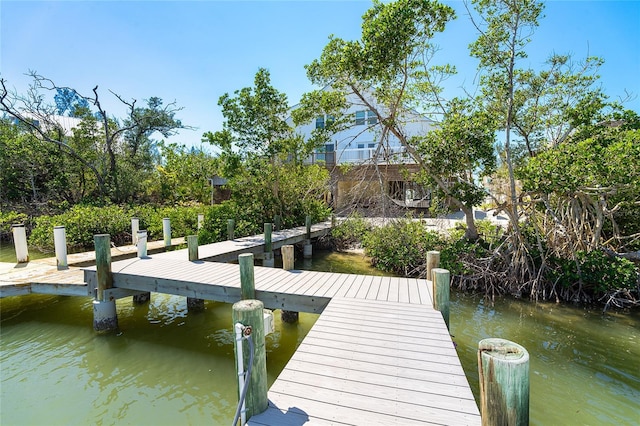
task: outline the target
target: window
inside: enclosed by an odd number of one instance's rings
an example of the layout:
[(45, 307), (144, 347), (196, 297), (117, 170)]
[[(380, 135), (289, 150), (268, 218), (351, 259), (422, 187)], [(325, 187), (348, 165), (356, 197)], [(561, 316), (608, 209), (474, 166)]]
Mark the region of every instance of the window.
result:
[(315, 126), (317, 130), (319, 128), (322, 129), (325, 127), (325, 118), (324, 116), (320, 116), (316, 118), (316, 121)]
[(368, 148), (375, 148), (375, 143), (369, 143), (368, 146)]
[(356, 111), (355, 116), (355, 125), (363, 125), (366, 123), (370, 125), (376, 124), (378, 121), (378, 117), (373, 111), (369, 110), (365, 110), (361, 111)]
[(364, 149), (365, 147), (364, 143), (358, 143), (357, 148), (360, 149)]
[(367, 121), (369, 125), (372, 125), (377, 123), (378, 121), (377, 115), (372, 111), (370, 110), (368, 111), (367, 112)]
[(316, 118), (316, 122), (315, 126), (317, 130), (319, 128), (324, 130), (325, 126), (331, 125), (335, 120), (335, 117), (331, 115), (323, 115)]

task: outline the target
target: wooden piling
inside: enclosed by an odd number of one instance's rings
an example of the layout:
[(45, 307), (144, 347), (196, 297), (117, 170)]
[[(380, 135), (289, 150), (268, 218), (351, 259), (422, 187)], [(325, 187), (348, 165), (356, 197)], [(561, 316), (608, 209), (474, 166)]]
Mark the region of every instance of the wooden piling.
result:
[(137, 241), (136, 243), (137, 247), (137, 251), (138, 257), (142, 259), (147, 257), (147, 231), (145, 230), (139, 230), (137, 233)]
[(54, 245), (56, 257), (56, 261), (58, 269), (68, 269), (67, 249), (66, 238), (66, 232), (64, 226), (54, 226)]
[(433, 308), (441, 312), (441, 313), (448, 329), (449, 329), (449, 315), (450, 307), (449, 309), (450, 287), (450, 273), (447, 269), (435, 268), (432, 271), (434, 290), (432, 295), (433, 299)]
[(163, 231), (164, 243), (165, 247), (170, 247), (171, 245), (171, 231), (170, 218), (163, 218)]
[(199, 256), (198, 249), (199, 251), (198, 240), (198, 236), (196, 235), (190, 235), (186, 237), (188, 249), (188, 260), (190, 261), (194, 261), (199, 260)]
[[(186, 237), (187, 241), (188, 249), (188, 261), (195, 261), (199, 260), (198, 245), (198, 235), (191, 235)], [(204, 299), (197, 298), (191, 297), (187, 297), (187, 310), (190, 312), (197, 312), (204, 311), (205, 305)]]
[(203, 227), (204, 223), (204, 214), (198, 214), (197, 219), (197, 229), (199, 230)]
[(131, 227), (132, 241), (132, 245), (137, 245), (137, 240), (139, 228), (139, 218), (135, 217), (131, 217)]
[(496, 425), (524, 426), (529, 424), (529, 355), (525, 348), (513, 342), (498, 337), (480, 340), (478, 347), (478, 362), (482, 426)]
[(99, 234), (94, 236), (96, 267), (96, 295), (93, 304), (94, 321), (93, 322), (94, 330), (100, 333), (104, 333), (117, 330), (118, 325), (115, 300), (104, 300), (104, 290), (112, 287), (111, 259), (110, 234)]
[(241, 295), (242, 299), (255, 299), (255, 291), (254, 268), (254, 258), (253, 254), (249, 253), (245, 253), (238, 256), (238, 260), (240, 269), (241, 289)]
[[(254, 343), (254, 356), (251, 376), (244, 379), (248, 388), (245, 399), (246, 415), (247, 420), (252, 416), (260, 413), (266, 410), (268, 406), (267, 391), (267, 380), (266, 357), (264, 326), (264, 316), (263, 312), (264, 306), (262, 302), (258, 300), (249, 299), (236, 302), (232, 308), (232, 316), (234, 328), (236, 323), (251, 327), (251, 337)], [(250, 358), (250, 347), (246, 339), (239, 343), (243, 347), (242, 352), (245, 372), (248, 366)], [(235, 344), (236, 358), (237, 361), (238, 348)], [(243, 389), (238, 389), (239, 397)]]
[(295, 260), (294, 253), (294, 245), (283, 245), (281, 248), (283, 267), (284, 270), (290, 270), (294, 269), (294, 264)]
[(277, 213), (274, 217), (274, 223), (275, 231), (280, 231), (281, 229), (281, 216), (278, 214)]
[(27, 263), (29, 260), (28, 248), (27, 241), (25, 225), (23, 224), (12, 224), (12, 230), (14, 241), (15, 252), (16, 252), (17, 263)]
[(310, 215), (307, 215), (305, 219), (306, 233), (306, 239), (309, 240), (311, 239), (311, 228), (312, 224), (311, 217)]
[(440, 251), (427, 251), (426, 270), (426, 275), (425, 279), (433, 282), (432, 275), (432, 270), (435, 268), (439, 268), (440, 256)]
[(234, 219), (228, 219), (227, 224), (227, 238), (228, 240), (232, 240), (234, 239), (234, 235), (235, 221)]
[(275, 263), (274, 259), (272, 243), (272, 239), (273, 223), (264, 223), (264, 249), (263, 266), (268, 267), (274, 267)]

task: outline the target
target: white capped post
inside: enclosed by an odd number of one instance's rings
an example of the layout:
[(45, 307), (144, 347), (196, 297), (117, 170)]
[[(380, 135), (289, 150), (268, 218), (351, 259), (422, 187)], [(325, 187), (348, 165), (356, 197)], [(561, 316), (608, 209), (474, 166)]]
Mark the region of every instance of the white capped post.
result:
[(68, 268), (67, 254), (66, 237), (66, 232), (64, 226), (54, 226), (54, 243), (55, 251), (56, 255), (57, 265), (59, 269), (64, 269)]

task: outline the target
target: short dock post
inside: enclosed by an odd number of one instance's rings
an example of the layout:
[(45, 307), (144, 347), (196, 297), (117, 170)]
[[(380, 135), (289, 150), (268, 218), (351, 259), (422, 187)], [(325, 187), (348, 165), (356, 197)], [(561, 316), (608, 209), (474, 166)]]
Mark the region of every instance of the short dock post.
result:
[(170, 218), (163, 218), (163, 231), (164, 243), (165, 247), (170, 247), (171, 245), (171, 231)]
[(332, 214), (331, 217), (331, 226), (332, 228), (336, 227), (337, 223), (337, 219), (335, 214)]
[(241, 297), (243, 300), (248, 299), (255, 299), (255, 290), (254, 267), (254, 255), (250, 253), (239, 254), (238, 259), (240, 271), (241, 287)]
[[(232, 317), (234, 328), (236, 324), (240, 324), (244, 327), (243, 335), (249, 333), (253, 343), (253, 363), (250, 377), (245, 377), (244, 382), (247, 387), (245, 402), (245, 411), (247, 421), (251, 416), (259, 414), (267, 409), (268, 405), (267, 392), (267, 380), (266, 357), (264, 323), (264, 306), (261, 301), (249, 299), (236, 302), (232, 308)], [(245, 372), (248, 368), (251, 356), (250, 349), (247, 339), (243, 339), (235, 344), (236, 362), (241, 354)], [(238, 394), (240, 397), (242, 390), (239, 386)], [(239, 366), (236, 364), (236, 372)]]
[(450, 273), (447, 269), (435, 268), (432, 270), (434, 291), (432, 295), (434, 309), (440, 311), (448, 329), (449, 329), (449, 315), (450, 307), (449, 309), (450, 283)]
[(277, 213), (274, 217), (274, 221), (275, 231), (280, 231), (281, 229), (281, 216), (278, 214)]
[(268, 267), (274, 267), (275, 263), (272, 245), (272, 239), (273, 223), (264, 223), (264, 240), (265, 244), (264, 247), (264, 251), (263, 266)]
[(26, 232), (24, 224), (12, 224), (12, 230), (14, 241), (15, 250), (17, 259), (17, 263), (27, 263), (29, 260)]
[[(283, 270), (290, 270), (294, 269), (294, 264), (295, 260), (294, 253), (294, 245), (285, 245), (281, 247), (283, 266)], [(298, 321), (299, 317), (299, 312), (294, 311), (281, 310), (281, 320), (287, 323), (294, 323)]]
[(147, 231), (145, 230), (141, 230), (137, 231), (136, 243), (137, 247), (137, 253), (139, 258), (146, 258), (147, 256)]
[(136, 245), (137, 244), (137, 240), (139, 228), (139, 218), (135, 217), (134, 217), (132, 218), (131, 219), (131, 227), (132, 241), (132, 245)]
[(104, 333), (117, 330), (118, 325), (115, 300), (104, 300), (104, 290), (112, 287), (113, 280), (111, 269), (111, 259), (110, 234), (99, 234), (94, 236), (94, 240), (96, 259), (96, 267), (97, 291), (93, 306), (94, 320), (93, 322), (94, 330), (100, 333)]
[(235, 221), (234, 219), (228, 219), (227, 224), (227, 238), (228, 240), (232, 240), (234, 239), (234, 235)]
[(478, 360), (480, 395), (480, 406), (482, 425), (516, 425), (521, 426), (529, 424), (529, 354), (525, 348), (513, 342), (498, 338), (488, 338), (480, 341), (478, 347)]
[(440, 256), (440, 251), (428, 251), (427, 253), (426, 276), (426, 280), (433, 282), (432, 273), (433, 268), (439, 268)]
[(303, 258), (308, 259), (312, 258), (313, 248), (312, 250), (311, 237), (311, 216), (307, 214), (305, 222), (306, 226), (306, 239), (303, 248)]
[(56, 257), (57, 265), (58, 269), (68, 269), (67, 251), (66, 238), (66, 232), (64, 226), (54, 226), (54, 245)]
[[(195, 261), (199, 260), (198, 245), (198, 235), (191, 235), (186, 237), (188, 248), (188, 261)], [(187, 307), (188, 311), (204, 311), (204, 299), (189, 297), (187, 297)]]
[(294, 245), (283, 245), (281, 248), (283, 267), (284, 270), (290, 270), (294, 269), (294, 263), (295, 259), (294, 254)]
[(204, 214), (198, 214), (197, 219), (197, 229), (199, 230), (203, 227), (204, 223)]

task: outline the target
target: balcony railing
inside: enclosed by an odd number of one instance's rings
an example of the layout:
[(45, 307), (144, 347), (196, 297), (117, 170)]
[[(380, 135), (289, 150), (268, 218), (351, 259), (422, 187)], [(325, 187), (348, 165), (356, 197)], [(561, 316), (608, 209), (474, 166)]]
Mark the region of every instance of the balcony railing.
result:
[[(308, 164), (314, 164), (322, 162), (328, 166), (332, 166), (340, 164), (372, 164), (376, 149), (372, 148), (362, 148), (360, 149), (348, 149), (330, 152), (314, 152), (305, 162)], [(377, 161), (378, 164), (393, 163), (413, 163), (411, 157), (405, 152), (404, 148), (394, 148), (387, 151), (385, 155), (378, 154)]]

